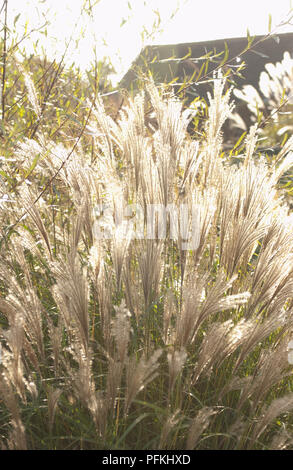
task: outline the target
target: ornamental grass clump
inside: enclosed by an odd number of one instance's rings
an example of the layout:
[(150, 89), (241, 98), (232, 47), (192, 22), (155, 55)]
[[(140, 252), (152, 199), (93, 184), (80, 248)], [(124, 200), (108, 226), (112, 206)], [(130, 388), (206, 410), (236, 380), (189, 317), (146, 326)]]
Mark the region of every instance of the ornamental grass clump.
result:
[[(237, 165), (223, 153), (222, 126), (233, 110), (229, 92), (224, 94), (224, 81), (220, 76), (215, 80), (214, 95), (209, 97), (208, 119), (201, 137), (195, 141), (186, 131), (193, 114), (172, 94), (165, 95), (149, 79), (145, 88), (123, 106), (116, 120), (106, 112), (100, 95), (88, 105), (88, 116), (71, 146), (65, 138), (54, 138), (40, 126), (33, 139), (20, 140), (14, 152), (14, 183), (12, 192), (8, 181), (4, 182), (1, 206), (0, 313), (1, 360), (0, 369), (0, 442), (3, 449), (292, 449), (293, 406), (292, 367), (288, 359), (288, 345), (293, 333), (293, 243), (293, 220), (285, 199), (279, 189), (279, 179), (293, 166), (292, 140), (271, 162), (254, 151), (259, 137), (255, 125), (247, 135), (243, 160)], [(2, 160), (3, 175), (11, 173), (11, 161)], [(152, 114), (151, 124), (145, 118), (147, 112)], [(29, 81), (31, 97), (36, 95)], [(150, 227), (150, 220), (158, 222)]]

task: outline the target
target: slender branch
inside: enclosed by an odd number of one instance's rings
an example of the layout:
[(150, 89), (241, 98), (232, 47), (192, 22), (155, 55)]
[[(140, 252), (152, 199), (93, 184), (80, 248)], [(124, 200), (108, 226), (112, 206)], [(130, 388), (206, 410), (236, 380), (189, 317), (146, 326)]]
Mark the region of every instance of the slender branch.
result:
[(3, 53), (2, 60), (3, 64), (2, 79), (2, 98), (1, 102), (2, 112), (2, 122), (4, 122), (5, 116), (5, 95), (6, 75), (6, 68), (7, 48), (7, 16), (8, 4), (8, 0), (4, 0), (4, 28), (3, 49)]
[[(221, 63), (212, 70), (213, 71), (208, 72), (201, 77), (201, 80), (202, 80), (211, 76), (211, 74), (223, 67), (224, 65), (226, 66), (231, 64), (238, 58), (242, 57), (246, 52), (255, 50), (253, 48), (271, 37), (275, 35), (278, 30), (279, 27), (284, 25), (286, 24), (290, 24), (290, 20), (286, 21), (282, 21), (279, 25), (276, 26), (274, 30), (270, 32), (263, 36), (254, 43), (253, 44), (253, 39), (250, 45), (248, 42), (248, 46), (242, 51), (241, 52), (225, 62), (226, 63)], [(175, 91), (175, 95), (176, 93), (184, 91), (194, 85), (202, 83), (195, 80), (195, 82), (187, 83), (187, 85), (182, 88), (181, 87), (179, 91)]]

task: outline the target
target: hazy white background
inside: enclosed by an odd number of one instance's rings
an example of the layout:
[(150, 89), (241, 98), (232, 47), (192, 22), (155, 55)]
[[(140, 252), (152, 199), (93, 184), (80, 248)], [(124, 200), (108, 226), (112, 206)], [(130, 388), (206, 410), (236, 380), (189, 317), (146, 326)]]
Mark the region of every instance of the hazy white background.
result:
[[(143, 45), (151, 43), (157, 44), (200, 41), (232, 37), (246, 36), (247, 27), (251, 35), (268, 33), (269, 13), (272, 17), (272, 27), (280, 23), (286, 16), (292, 6), (290, 0), (104, 0), (100, 0), (94, 8), (92, 22), (84, 13), (80, 16), (82, 0), (8, 0), (9, 20), (12, 25), (16, 15), (21, 14), (16, 24), (18, 31), (22, 32), (26, 22), (29, 30), (44, 23), (44, 18), (50, 21), (47, 37), (43, 36), (39, 43), (39, 47), (43, 46), (49, 58), (58, 57), (63, 53), (65, 41), (72, 35), (75, 39), (82, 33), (83, 37), (78, 46), (73, 42), (68, 54), (68, 60), (79, 64), (82, 68), (86, 67), (93, 58), (92, 52), (93, 44), (96, 44), (98, 58), (110, 56), (119, 78), (126, 72), (131, 62), (139, 53)], [(160, 15), (161, 21), (160, 32), (151, 36), (152, 26)], [(40, 36), (36, 34), (25, 42), (26, 49), (32, 49), (33, 40)], [(279, 32), (293, 31), (293, 25), (280, 28)], [(144, 27), (149, 34), (145, 33), (143, 37), (141, 33)], [(177, 8), (177, 13), (172, 17)]]

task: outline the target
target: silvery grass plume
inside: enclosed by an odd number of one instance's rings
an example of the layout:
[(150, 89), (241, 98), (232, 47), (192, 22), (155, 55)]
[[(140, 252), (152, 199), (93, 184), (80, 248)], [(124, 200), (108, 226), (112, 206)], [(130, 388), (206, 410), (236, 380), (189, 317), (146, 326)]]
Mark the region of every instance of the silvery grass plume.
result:
[(289, 103), (292, 104), (293, 97), (292, 95), (293, 89), (292, 85), (293, 81), (293, 61), (290, 56), (289, 52), (285, 52), (282, 61), (275, 64), (267, 63), (265, 66), (266, 71), (261, 72), (259, 79), (259, 88), (261, 92), (261, 96), (252, 85), (245, 85), (242, 90), (234, 89), (234, 95), (246, 102), (249, 108), (254, 115), (257, 115), (257, 111), (264, 111), (266, 108), (271, 111), (278, 108), (282, 100), (289, 98)]
[(171, 442), (172, 432), (174, 429), (174, 427), (176, 431), (176, 426), (180, 420), (180, 410), (177, 410), (169, 416), (163, 425), (159, 444), (158, 449), (168, 449), (168, 443), (169, 439)]
[[(286, 432), (292, 427), (291, 404), (292, 368), (288, 361), (288, 343), (292, 336), (292, 217), (278, 187), (279, 178), (293, 165), (291, 138), (272, 162), (254, 156), (259, 135), (255, 126), (248, 132), (243, 161), (237, 168), (222, 152), (222, 126), (232, 111), (229, 92), (224, 95), (224, 81), (219, 75), (215, 82), (214, 94), (209, 100), (209, 115), (202, 138), (194, 140), (186, 132), (192, 115), (174, 95), (165, 95), (151, 82), (122, 108), (116, 121), (106, 113), (101, 96), (97, 99), (88, 130), (95, 151), (89, 153), (84, 142), (79, 144), (67, 162), (69, 150), (64, 143), (41, 140), (42, 136), (20, 142), (15, 153), (17, 171), (14, 202), (0, 218), (9, 226), (21, 219), (2, 243), (0, 263), (0, 333), (2, 354), (0, 368), (0, 406), (9, 418), (0, 433), (1, 446), (8, 448), (32, 448), (36, 446), (27, 416), (38, 407), (35, 423), (44, 442), (53, 442), (56, 449), (65, 445), (59, 436), (82, 434), (75, 441), (91, 448), (139, 448), (141, 444), (154, 448), (244, 448), (282, 448), (293, 446)], [(147, 211), (150, 204), (174, 207), (173, 216), (167, 218), (164, 236), (147, 237)], [(182, 243), (188, 241), (181, 220), (171, 229), (180, 204), (197, 209), (197, 245), (183, 250)], [(49, 191), (38, 198), (45, 179), (56, 175)], [(144, 119), (150, 105), (153, 111), (152, 126)], [(21, 177), (22, 164), (25, 172), (32, 171), (26, 180)], [(277, 418), (283, 422), (281, 433), (276, 425)], [(5, 160), (3, 169), (9, 171), (9, 162)], [(193, 221), (187, 220), (187, 230), (191, 229)]]
[[(283, 55), (283, 60), (274, 64), (268, 62), (265, 66), (266, 71), (262, 71), (259, 77), (258, 91), (251, 85), (246, 85), (240, 89), (234, 89), (234, 95), (247, 105), (247, 107), (251, 114), (251, 120), (256, 121), (262, 114), (266, 119), (270, 114), (274, 123), (280, 125), (276, 133), (281, 136), (287, 132), (292, 132), (293, 128), (290, 115), (291, 116), (293, 100), (293, 61), (288, 50)], [(245, 129), (246, 125), (238, 113), (232, 117), (238, 127)]]
[(196, 416), (192, 421), (188, 434), (186, 445), (186, 450), (192, 450), (196, 448), (196, 445), (200, 437), (205, 430), (209, 425), (211, 419), (213, 415), (219, 412), (211, 407), (204, 407), (200, 410), (199, 410)]
[(14, 59), (16, 63), (17, 67), (19, 71), (23, 77), (26, 89), (27, 95), (26, 95), (30, 105), (39, 120), (41, 118), (42, 112), (36, 87), (29, 71), (26, 70), (22, 62), (21, 56), (17, 53), (14, 53)]

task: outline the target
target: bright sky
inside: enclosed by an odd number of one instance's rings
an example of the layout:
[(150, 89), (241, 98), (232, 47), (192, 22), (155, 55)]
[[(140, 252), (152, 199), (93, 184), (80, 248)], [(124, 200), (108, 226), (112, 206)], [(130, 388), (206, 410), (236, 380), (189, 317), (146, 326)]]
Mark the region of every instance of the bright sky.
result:
[[(64, 49), (65, 40), (71, 36), (76, 40), (83, 28), (83, 39), (77, 44), (73, 42), (69, 54), (70, 62), (76, 61), (83, 69), (92, 59), (93, 44), (96, 44), (98, 57), (110, 56), (118, 74), (118, 79), (126, 72), (132, 61), (139, 53), (143, 45), (151, 43), (159, 44), (200, 41), (224, 38), (246, 36), (247, 27), (251, 35), (268, 33), (269, 13), (272, 17), (272, 27), (280, 23), (286, 16), (292, 5), (290, 0), (99, 0), (92, 0), (93, 4), (97, 3), (93, 10), (93, 21), (89, 21), (89, 17), (84, 13), (80, 16), (81, 6), (84, 0), (8, 0), (9, 16), (9, 26), (13, 24), (13, 20), (17, 14), (21, 13), (16, 26), (21, 35), (24, 25), (28, 20), (28, 30), (39, 26), (44, 23), (44, 18), (50, 21), (47, 37), (41, 36), (40, 43), (45, 49), (49, 58), (60, 56)], [(141, 33), (144, 27), (149, 31), (160, 14), (162, 31), (151, 37), (146, 36), (142, 38)], [(41, 35), (37, 34), (26, 41), (26, 48), (32, 50), (32, 42)], [(293, 26), (283, 26), (278, 32), (293, 31)], [(177, 13), (171, 18), (177, 7)]]

